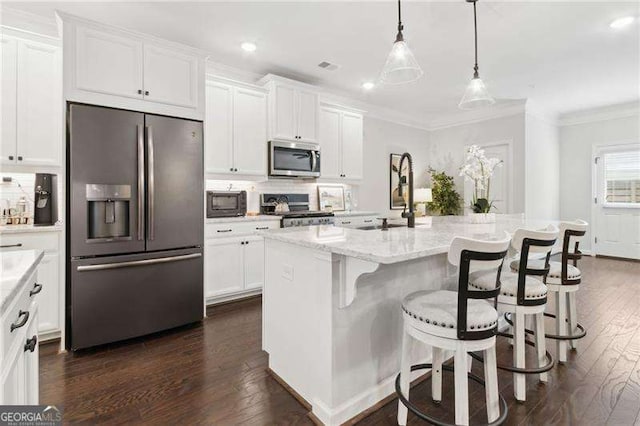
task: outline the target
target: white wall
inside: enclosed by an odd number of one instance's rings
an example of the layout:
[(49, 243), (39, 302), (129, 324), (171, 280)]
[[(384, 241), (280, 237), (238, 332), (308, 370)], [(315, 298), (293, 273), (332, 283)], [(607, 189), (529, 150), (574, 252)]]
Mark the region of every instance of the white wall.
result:
[[(603, 119), (599, 119), (596, 111), (591, 121), (587, 118), (577, 121), (575, 116), (562, 118), (565, 124), (560, 127), (560, 218), (564, 220), (572, 220), (578, 218), (591, 222), (592, 192), (592, 151), (595, 146), (604, 145), (613, 145), (628, 142), (640, 142), (640, 108), (624, 104), (613, 108), (607, 108), (606, 114), (601, 115)], [(591, 233), (588, 232), (582, 243), (586, 249), (590, 249)], [(616, 115), (616, 109), (621, 113)], [(566, 124), (573, 122), (577, 124)]]
[(390, 154), (394, 153), (401, 154), (408, 151), (412, 156), (414, 161), (414, 188), (426, 187), (430, 180), (427, 171), (429, 163), (428, 153), (429, 141), (429, 131), (419, 129), (365, 116), (364, 123), (364, 177), (358, 188), (354, 188), (358, 197), (358, 210), (376, 211), (382, 214), (399, 214), (398, 210), (389, 210), (389, 164)]
[(558, 219), (560, 212), (559, 202), (560, 190), (560, 177), (559, 173), (560, 163), (559, 137), (557, 124), (537, 115), (527, 112), (525, 122), (525, 213), (528, 218), (539, 219)]
[(525, 144), (525, 113), (521, 112), (513, 115), (442, 128), (431, 131), (427, 163), (437, 170), (443, 170), (448, 174), (454, 176), (457, 189), (462, 196), (464, 191), (464, 181), (462, 177), (458, 176), (460, 167), (464, 160), (464, 155), (466, 147), (473, 144), (488, 144), (511, 141), (513, 148), (513, 161), (512, 165), (513, 181), (513, 198), (512, 202), (513, 210), (506, 213), (520, 213), (525, 211), (524, 185), (525, 179), (524, 166)]

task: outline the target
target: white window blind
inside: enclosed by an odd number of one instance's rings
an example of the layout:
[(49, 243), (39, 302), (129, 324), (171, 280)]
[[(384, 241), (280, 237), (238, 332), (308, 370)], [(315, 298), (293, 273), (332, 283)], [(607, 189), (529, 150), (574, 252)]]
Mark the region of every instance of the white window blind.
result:
[(605, 202), (610, 203), (640, 204), (640, 150), (633, 150), (621, 152), (610, 153), (604, 154)]

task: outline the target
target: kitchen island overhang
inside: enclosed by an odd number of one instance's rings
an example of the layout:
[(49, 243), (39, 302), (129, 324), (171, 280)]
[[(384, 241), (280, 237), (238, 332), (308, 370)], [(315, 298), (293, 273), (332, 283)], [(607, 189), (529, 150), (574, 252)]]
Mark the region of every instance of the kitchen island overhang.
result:
[[(432, 223), (420, 224), (413, 229), (393, 228), (387, 231), (366, 231), (328, 226), (321, 226), (265, 232), (265, 283), (263, 293), (263, 348), (269, 355), (269, 368), (310, 404), (315, 418), (327, 425), (342, 424), (394, 394), (394, 380), (400, 368), (399, 354), (402, 334), (401, 300), (411, 292), (456, 287), (456, 273), (448, 265), (446, 256), (451, 240), (457, 236), (486, 239), (520, 228), (541, 229), (553, 221), (525, 221), (521, 215), (499, 217), (495, 224), (469, 224), (462, 218), (434, 218)], [(430, 350), (414, 347), (413, 362), (429, 362)]]

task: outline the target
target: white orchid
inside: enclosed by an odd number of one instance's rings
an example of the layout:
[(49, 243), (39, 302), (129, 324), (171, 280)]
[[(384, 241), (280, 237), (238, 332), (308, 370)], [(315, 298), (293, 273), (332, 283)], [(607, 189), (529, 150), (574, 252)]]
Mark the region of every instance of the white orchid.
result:
[[(464, 177), (465, 179), (474, 183), (475, 192), (471, 207), (481, 212), (486, 213), (491, 209), (492, 204), (489, 200), (490, 184), (491, 178), (496, 168), (502, 165), (503, 161), (496, 158), (487, 158), (484, 150), (477, 145), (471, 145), (467, 150), (465, 158), (465, 162), (461, 168), (459, 175)], [(485, 200), (479, 204), (477, 200)]]

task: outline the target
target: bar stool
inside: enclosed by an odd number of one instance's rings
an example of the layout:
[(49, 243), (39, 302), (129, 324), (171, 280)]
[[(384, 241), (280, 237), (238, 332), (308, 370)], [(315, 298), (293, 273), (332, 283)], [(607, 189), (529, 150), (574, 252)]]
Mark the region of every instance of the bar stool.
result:
[[(516, 229), (511, 242), (512, 248), (519, 251), (519, 260), (513, 261), (519, 264), (519, 273), (504, 272), (501, 277), (502, 284), (498, 298), (498, 311), (512, 318), (513, 334), (498, 333), (498, 335), (513, 338), (513, 365), (498, 365), (498, 368), (514, 373), (514, 395), (517, 401), (526, 401), (526, 384), (525, 379), (527, 374), (539, 374), (540, 382), (547, 382), (547, 372), (553, 368), (554, 361), (551, 355), (546, 349), (544, 323), (544, 315), (547, 299), (547, 288), (541, 279), (535, 278), (545, 276), (549, 270), (549, 259), (552, 247), (555, 243), (558, 235), (558, 227), (551, 225), (545, 229), (536, 231), (523, 229)], [(470, 275), (470, 288), (486, 290), (494, 287), (491, 273), (477, 272)], [(525, 345), (533, 346), (537, 349), (538, 368), (525, 368)], [(527, 315), (531, 315), (535, 323), (535, 339), (535, 344), (525, 338)], [(528, 259), (530, 255), (538, 255), (546, 253), (546, 258), (541, 261)], [(482, 361), (482, 357), (472, 354), (474, 358)]]
[[(469, 420), (468, 377), (486, 387), (487, 416), (490, 424), (500, 424), (505, 421), (508, 413), (506, 402), (498, 391), (495, 345), (498, 316), (494, 306), (484, 299), (496, 298), (500, 290), (500, 275), (504, 258), (508, 250), (510, 238), (506, 235), (496, 240), (477, 240), (457, 237), (453, 239), (448, 254), (448, 262), (455, 266), (459, 266), (458, 291), (421, 291), (410, 294), (402, 301), (403, 327), (401, 370), (396, 379), (396, 392), (399, 399), (397, 420), (399, 425), (406, 425), (408, 410), (427, 422), (440, 425), (447, 424), (422, 412), (409, 401), (410, 371), (432, 368), (432, 397), (435, 403), (441, 402), (442, 388), (442, 370), (455, 372), (455, 425), (467, 425)], [(469, 271), (471, 267), (475, 270), (492, 269), (493, 285), (491, 290), (469, 289)], [(414, 339), (432, 347), (432, 363), (411, 365), (410, 354)], [(467, 369), (468, 352), (485, 351), (484, 379), (469, 373)], [(454, 368), (442, 365), (444, 350), (455, 351)]]
[[(545, 279), (548, 292), (555, 294), (556, 314), (545, 313), (546, 317), (556, 318), (556, 334), (546, 334), (546, 337), (557, 341), (558, 361), (562, 363), (567, 362), (567, 343), (575, 350), (575, 340), (582, 338), (586, 335), (586, 330), (577, 321), (577, 312), (575, 295), (581, 282), (581, 272), (577, 267), (577, 260), (581, 259), (582, 254), (579, 250), (579, 242), (585, 234), (589, 224), (581, 219), (571, 222), (561, 222), (559, 227), (562, 240), (562, 249), (561, 262), (549, 261), (549, 272)], [(511, 269), (517, 271), (520, 266), (517, 262), (511, 262)], [(528, 263), (539, 265), (542, 261)], [(567, 332), (567, 323), (571, 329)], [(571, 259), (574, 264), (568, 264)]]

